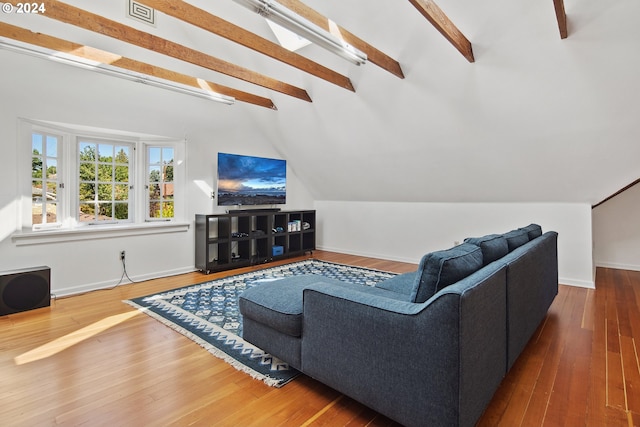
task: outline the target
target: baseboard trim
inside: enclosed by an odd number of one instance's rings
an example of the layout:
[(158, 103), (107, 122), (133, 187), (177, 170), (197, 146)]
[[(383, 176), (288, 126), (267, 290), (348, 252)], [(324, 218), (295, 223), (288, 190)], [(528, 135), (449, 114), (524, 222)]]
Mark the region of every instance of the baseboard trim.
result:
[(368, 252), (364, 252), (354, 251), (342, 248), (329, 247), (325, 246), (317, 246), (317, 249), (331, 252), (347, 254), (350, 255), (361, 256), (386, 260), (401, 262), (414, 264), (418, 265), (421, 259), (414, 259), (399, 257), (390, 256), (387, 254), (381, 254)]
[(610, 268), (614, 269), (618, 269), (636, 271), (640, 271), (640, 265), (618, 263), (602, 262), (596, 261), (595, 263), (596, 267)]
[(593, 281), (577, 280), (568, 278), (564, 278), (560, 277), (559, 280), (559, 284), (564, 285), (593, 289), (595, 289), (595, 282)]
[(133, 282), (129, 281), (125, 275), (121, 283), (120, 279), (86, 284), (80, 286), (64, 288), (52, 289), (51, 292), (55, 297), (64, 297), (81, 294), (93, 291), (113, 288), (118, 286), (130, 284), (134, 282), (140, 282), (153, 279), (178, 275), (196, 271), (195, 267), (191, 266), (176, 269), (161, 271), (153, 273), (134, 276), (130, 276)]

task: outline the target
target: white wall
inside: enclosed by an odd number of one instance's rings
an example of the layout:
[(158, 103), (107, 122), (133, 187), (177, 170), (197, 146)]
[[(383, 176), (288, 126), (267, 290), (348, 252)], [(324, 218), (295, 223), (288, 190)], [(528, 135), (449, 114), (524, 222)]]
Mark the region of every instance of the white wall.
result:
[[(19, 118), (58, 122), (182, 139), (186, 137), (187, 165), (187, 211), (184, 220), (193, 224), (195, 214), (223, 212), (210, 197), (210, 190), (215, 186), (217, 151), (282, 158), (258, 128), (244, 122), (245, 108), (261, 108), (238, 105), (230, 107), (193, 97), (81, 70), (64, 65), (1, 50), (2, 78), (0, 82), (0, 146), (2, 150), (0, 173), (0, 271), (44, 265), (51, 267), (53, 293), (60, 296), (115, 285), (121, 279), (122, 269), (118, 256), (120, 250), (126, 250), (127, 272), (134, 281), (194, 270), (194, 226), (185, 232), (20, 246), (13, 241), (12, 235), (17, 229), (19, 210), (18, 174), (30, 174), (30, 165), (19, 165), (17, 146)], [(313, 200), (292, 170), (288, 170), (288, 202), (284, 209), (311, 208)], [(263, 109), (265, 114), (275, 114), (271, 110)]]
[(559, 283), (594, 288), (591, 242), (591, 207), (587, 204), (539, 203), (400, 203), (316, 201), (315, 207), (318, 212), (318, 247), (327, 250), (414, 263), (418, 263), (421, 257), (428, 252), (448, 248), (468, 237), (504, 232), (533, 223), (541, 224), (543, 231), (558, 231), (559, 273)]
[(636, 185), (592, 210), (593, 220), (594, 258), (596, 266), (615, 268), (640, 271), (640, 222), (637, 217), (640, 210), (640, 185)]
[[(17, 247), (10, 237), (16, 228), (18, 208), (17, 176), (29, 169), (17, 164), (16, 138), (19, 118), (51, 121), (187, 139), (187, 221), (192, 222), (194, 214), (222, 212), (210, 197), (210, 191), (214, 186), (216, 153), (220, 151), (289, 159), (287, 209), (310, 208), (322, 194), (311, 194), (306, 184), (309, 180), (326, 179), (330, 159), (314, 160), (323, 170), (323, 176), (307, 169), (309, 162), (297, 161), (317, 141), (298, 137), (292, 146), (280, 143), (287, 135), (280, 135), (272, 122), (291, 123), (284, 111), (274, 111), (240, 103), (231, 107), (10, 52), (0, 51), (3, 77), (0, 81), (0, 145), (3, 150), (0, 187), (0, 270), (45, 265), (52, 267), (52, 289), (57, 294), (71, 293), (116, 284), (122, 273), (117, 255), (123, 249), (127, 251), (129, 275), (134, 279), (173, 274), (194, 269), (194, 231), (148, 236), (126, 237), (93, 241)], [(318, 247), (331, 250), (415, 262), (426, 252), (448, 247), (468, 236), (504, 231), (533, 222), (539, 223), (546, 230), (559, 231), (560, 273), (562, 283), (593, 287), (593, 278), (590, 206), (585, 204), (537, 203), (438, 203), (318, 201), (314, 204), (318, 212), (319, 226)], [(388, 195), (409, 201), (408, 194)], [(351, 177), (361, 174), (368, 166), (361, 166)], [(296, 170), (306, 178), (304, 182), (296, 176)]]

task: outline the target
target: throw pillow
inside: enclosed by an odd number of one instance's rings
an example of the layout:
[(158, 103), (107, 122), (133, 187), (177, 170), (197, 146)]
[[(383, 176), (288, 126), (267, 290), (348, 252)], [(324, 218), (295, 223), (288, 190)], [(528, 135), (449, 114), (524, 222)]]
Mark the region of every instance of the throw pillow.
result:
[(503, 234), (503, 235), (507, 241), (509, 252), (510, 252), (530, 241), (527, 230), (519, 229), (517, 230), (513, 230), (507, 233)]
[(424, 302), (440, 290), (468, 276), (483, 267), (482, 251), (480, 247), (469, 243), (464, 243), (447, 250), (438, 251), (427, 254), (421, 259), (417, 273), (413, 291), (412, 290), (410, 301), (418, 303)]
[(526, 230), (528, 234), (529, 238), (529, 240), (532, 240), (542, 235), (542, 230), (540, 225), (533, 223), (525, 227), (519, 229), (522, 230)]
[(473, 244), (481, 248), (483, 257), (483, 264), (486, 265), (508, 254), (509, 250), (507, 241), (502, 235), (494, 234), (479, 237), (467, 238), (463, 241), (467, 243)]

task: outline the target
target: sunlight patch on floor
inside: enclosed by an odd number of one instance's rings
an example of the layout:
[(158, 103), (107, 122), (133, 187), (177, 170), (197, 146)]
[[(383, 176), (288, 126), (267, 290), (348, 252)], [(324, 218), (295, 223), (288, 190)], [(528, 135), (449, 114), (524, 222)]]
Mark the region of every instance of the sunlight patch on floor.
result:
[(141, 313), (140, 309), (108, 317), (78, 330), (49, 342), (14, 358), (15, 365), (21, 365), (40, 360), (54, 355), (70, 347), (94, 336), (110, 328), (126, 321)]

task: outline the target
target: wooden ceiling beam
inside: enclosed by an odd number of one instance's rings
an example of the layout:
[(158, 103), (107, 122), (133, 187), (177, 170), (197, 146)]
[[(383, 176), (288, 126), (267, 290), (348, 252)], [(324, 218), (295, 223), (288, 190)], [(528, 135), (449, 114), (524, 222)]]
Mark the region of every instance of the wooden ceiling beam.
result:
[(170, 81), (200, 89), (234, 97), (236, 101), (248, 103), (275, 110), (277, 109), (270, 99), (262, 97), (208, 81), (135, 60), (120, 56), (116, 54), (40, 33), (36, 33), (23, 28), (0, 22), (0, 36), (48, 49), (76, 56), (85, 59)]
[(43, 16), (83, 28), (107, 36), (190, 63), (282, 93), (311, 103), (311, 98), (305, 90), (277, 80), (179, 44), (116, 22), (56, 0), (48, 0), (47, 5), (47, 11)]
[(553, 0), (554, 6), (555, 11), (559, 28), (561, 39), (566, 39), (568, 36), (567, 20), (564, 5), (564, 0)]
[(136, 1), (163, 13), (220, 36), (275, 59), (346, 89), (356, 92), (349, 78), (294, 52), (288, 50), (277, 44), (272, 42), (206, 11), (180, 0), (138, 0)]
[(408, 0), (435, 28), (470, 62), (475, 62), (471, 43), (435, 3), (431, 0)]
[(321, 14), (298, 0), (276, 0), (281, 4), (297, 14), (334, 35), (340, 38), (354, 47), (367, 54), (368, 61), (376, 65), (400, 78), (404, 78), (403, 72), (399, 63), (373, 46), (359, 38)]

